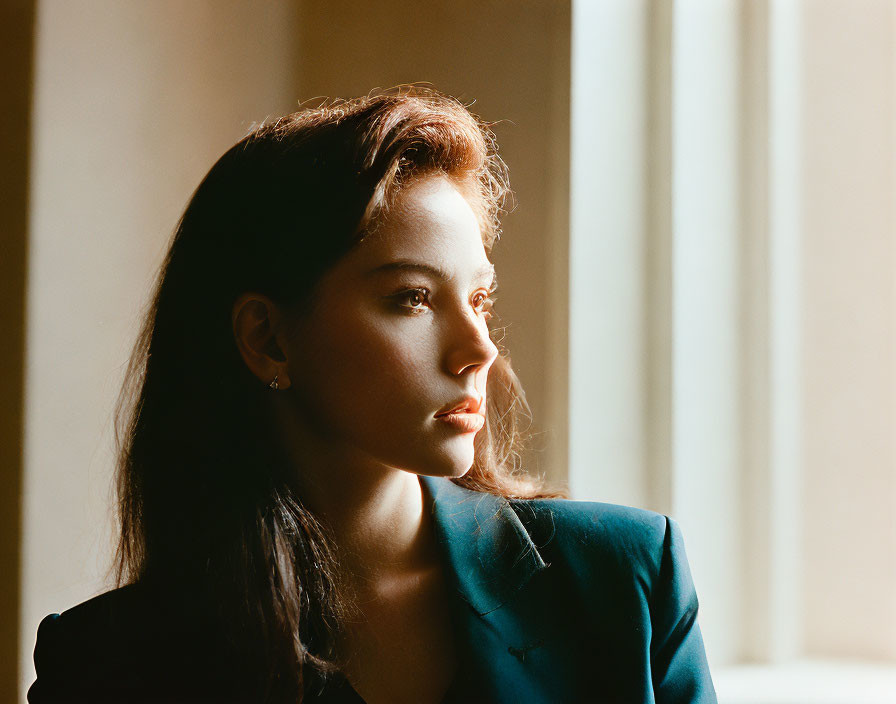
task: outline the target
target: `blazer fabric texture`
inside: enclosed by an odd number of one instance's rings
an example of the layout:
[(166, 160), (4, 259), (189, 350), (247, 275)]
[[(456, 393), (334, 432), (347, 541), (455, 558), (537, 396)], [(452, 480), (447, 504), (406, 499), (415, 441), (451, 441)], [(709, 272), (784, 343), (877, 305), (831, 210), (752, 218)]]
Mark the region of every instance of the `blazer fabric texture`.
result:
[[(443, 702), (653, 704), (717, 704), (697, 617), (698, 603), (678, 523), (669, 517), (650, 511), (603, 503), (559, 499), (513, 500), (462, 488), (448, 478), (419, 477), (432, 517), (453, 596), (450, 605), (461, 667)], [(137, 583), (101, 594), (59, 614), (49, 614), (39, 625), (34, 655), (37, 678), (26, 695), (30, 704), (74, 702), (248, 702), (261, 700), (249, 690), (240, 663), (229, 660), (214, 638), (214, 626), (170, 598), (161, 599)], [(316, 703), (363, 702), (346, 679), (337, 677), (304, 697)]]

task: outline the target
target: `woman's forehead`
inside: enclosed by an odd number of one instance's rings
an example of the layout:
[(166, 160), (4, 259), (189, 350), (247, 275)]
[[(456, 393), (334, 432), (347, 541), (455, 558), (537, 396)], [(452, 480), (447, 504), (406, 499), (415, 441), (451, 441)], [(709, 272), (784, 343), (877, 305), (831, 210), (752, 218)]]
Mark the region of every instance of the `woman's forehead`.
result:
[[(400, 272), (408, 272), (421, 273), (440, 280), (447, 281), (453, 280), (458, 277), (455, 272), (436, 261), (430, 262), (421, 259), (399, 258), (389, 260), (363, 272), (366, 277), (386, 276)], [(495, 267), (490, 261), (486, 261), (479, 265), (472, 273), (473, 278), (477, 280), (494, 280), (496, 276)]]
[(448, 262), (471, 261), (477, 267), (486, 260), (479, 221), (466, 199), (448, 178), (443, 176), (430, 176), (408, 185), (401, 192), (374, 232), (364, 239), (358, 253), (366, 264), (375, 266), (399, 259)]

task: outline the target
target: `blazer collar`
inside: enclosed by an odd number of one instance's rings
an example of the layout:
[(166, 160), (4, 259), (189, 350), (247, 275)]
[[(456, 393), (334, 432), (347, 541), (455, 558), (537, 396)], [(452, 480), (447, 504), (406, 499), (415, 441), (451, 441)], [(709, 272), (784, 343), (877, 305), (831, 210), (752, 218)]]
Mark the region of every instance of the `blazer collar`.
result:
[(448, 478), (420, 475), (421, 486), (431, 499), (431, 508), (437, 538), (444, 547), (461, 596), (482, 616), (501, 607), (536, 573), (547, 566), (518, 516), (505, 498), (487, 493), (472, 491), (457, 485)]

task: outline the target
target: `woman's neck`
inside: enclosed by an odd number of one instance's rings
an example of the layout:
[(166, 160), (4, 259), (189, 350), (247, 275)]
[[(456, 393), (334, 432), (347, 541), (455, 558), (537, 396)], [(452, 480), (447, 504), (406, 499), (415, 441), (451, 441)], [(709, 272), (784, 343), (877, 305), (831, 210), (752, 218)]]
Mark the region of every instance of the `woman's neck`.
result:
[(366, 481), (359, 481), (357, 475), (326, 483), (324, 490), (320, 484), (312, 494), (309, 507), (331, 530), (337, 546), (339, 560), (345, 573), (354, 578), (356, 588), (362, 591), (383, 589), (394, 579), (429, 569), (435, 560), (435, 545), (429, 513), (424, 510), (424, 497), (418, 476), (404, 471), (391, 469), (376, 477), (365, 476)]
[(294, 417), (281, 419), (294, 469), (301, 501), (332, 533), (343, 572), (358, 590), (381, 589), (394, 579), (430, 570), (438, 561), (430, 512), (426, 509), (423, 491), (417, 474), (385, 466), (345, 449), (335, 449), (307, 431)]

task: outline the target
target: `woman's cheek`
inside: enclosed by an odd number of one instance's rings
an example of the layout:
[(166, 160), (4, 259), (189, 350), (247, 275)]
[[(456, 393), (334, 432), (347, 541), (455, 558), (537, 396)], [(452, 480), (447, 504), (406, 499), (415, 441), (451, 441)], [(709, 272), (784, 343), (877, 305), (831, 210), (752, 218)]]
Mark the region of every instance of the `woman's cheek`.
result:
[(315, 361), (311, 365), (318, 377), (316, 384), (343, 412), (338, 414), (371, 413), (375, 408), (381, 415), (383, 408), (412, 410), (407, 406), (414, 401), (425, 405), (428, 399), (420, 399), (420, 390), (432, 383), (433, 368), (429, 369), (426, 361), (433, 353), (431, 342), (401, 320), (382, 315), (365, 314), (349, 307), (319, 326), (317, 340), (313, 340)]

